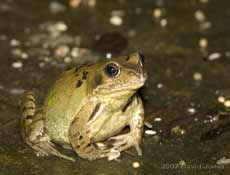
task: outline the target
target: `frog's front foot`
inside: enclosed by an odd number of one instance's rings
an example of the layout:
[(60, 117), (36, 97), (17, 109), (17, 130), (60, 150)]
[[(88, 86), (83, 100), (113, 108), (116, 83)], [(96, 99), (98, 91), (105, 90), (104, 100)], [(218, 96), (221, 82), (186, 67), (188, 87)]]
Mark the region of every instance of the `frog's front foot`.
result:
[(140, 156), (142, 155), (142, 151), (140, 147), (141, 138), (139, 134), (134, 133), (130, 132), (130, 133), (116, 136), (109, 138), (109, 140), (114, 142), (111, 144), (113, 145), (113, 149), (120, 151), (120, 152), (129, 148), (133, 146), (134, 146), (136, 150), (138, 155)]

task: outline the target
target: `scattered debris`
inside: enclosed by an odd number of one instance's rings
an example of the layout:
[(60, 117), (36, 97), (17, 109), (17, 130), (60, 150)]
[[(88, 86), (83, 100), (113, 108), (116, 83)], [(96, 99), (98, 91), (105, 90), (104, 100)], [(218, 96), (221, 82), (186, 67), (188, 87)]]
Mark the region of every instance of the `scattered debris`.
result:
[(152, 130), (145, 130), (145, 134), (148, 135), (156, 135), (158, 133), (156, 131)]
[(196, 113), (196, 109), (194, 108), (188, 108), (187, 111), (189, 114), (195, 114)]
[(162, 15), (162, 10), (159, 8), (155, 8), (157, 9), (154, 9), (152, 14), (154, 18), (159, 19)]
[(13, 47), (19, 46), (20, 45), (20, 41), (16, 39), (11, 39), (10, 41), (10, 45)]
[(166, 27), (166, 26), (168, 23), (167, 19), (162, 19), (160, 20), (160, 24), (162, 27)]
[(50, 2), (49, 8), (51, 13), (54, 14), (61, 13), (59, 12), (64, 12), (66, 10), (66, 6), (65, 6), (59, 2), (55, 1), (51, 1), (53, 2)]
[(201, 73), (197, 72), (193, 74), (193, 79), (196, 81), (201, 81), (203, 77)]
[(221, 56), (221, 54), (217, 52), (213, 53), (211, 53), (208, 57), (209, 62), (210, 61), (213, 61), (219, 59)]
[(195, 19), (200, 22), (204, 22), (206, 19), (206, 17), (204, 13), (202, 12), (204, 11), (198, 10), (197, 10), (194, 15)]
[(21, 61), (17, 61), (12, 63), (12, 67), (18, 69), (23, 67), (23, 63)]
[(138, 162), (133, 162), (132, 164), (133, 168), (139, 168), (140, 167), (140, 163)]
[(112, 16), (110, 19), (110, 23), (113, 25), (118, 26), (122, 25), (123, 21), (122, 17), (120, 16)]
[(153, 121), (157, 122), (161, 122), (162, 120), (162, 118), (157, 117), (153, 119), (155, 120)]
[(218, 97), (218, 102), (223, 103), (225, 102), (225, 97), (221, 96)]
[(207, 49), (208, 45), (208, 40), (205, 38), (201, 38), (199, 41), (199, 47), (202, 49)]

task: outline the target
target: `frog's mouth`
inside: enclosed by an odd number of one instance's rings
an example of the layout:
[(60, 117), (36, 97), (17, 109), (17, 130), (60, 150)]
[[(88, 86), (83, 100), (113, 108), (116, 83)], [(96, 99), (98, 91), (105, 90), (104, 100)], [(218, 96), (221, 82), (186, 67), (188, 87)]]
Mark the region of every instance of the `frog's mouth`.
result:
[(141, 75), (137, 78), (132, 79), (134, 80), (115, 80), (111, 82), (104, 85), (99, 85), (94, 91), (94, 93), (101, 94), (105, 94), (103, 95), (110, 94), (114, 94), (116, 96), (118, 92), (122, 94), (122, 91), (125, 95), (127, 92), (134, 91), (134, 92), (138, 89), (142, 87), (145, 83), (147, 79), (147, 74), (145, 71), (143, 74), (139, 74)]

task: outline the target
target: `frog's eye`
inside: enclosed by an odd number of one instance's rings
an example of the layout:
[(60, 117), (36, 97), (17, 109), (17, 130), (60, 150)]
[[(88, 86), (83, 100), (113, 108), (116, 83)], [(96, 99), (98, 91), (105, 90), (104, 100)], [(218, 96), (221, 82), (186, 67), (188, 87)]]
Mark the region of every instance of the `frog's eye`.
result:
[(110, 77), (115, 77), (119, 75), (120, 71), (120, 70), (117, 64), (113, 63), (110, 63), (106, 65), (104, 71), (105, 69), (105, 73)]
[(144, 64), (144, 59), (145, 59), (144, 55), (143, 55), (139, 53), (139, 63), (142, 68)]

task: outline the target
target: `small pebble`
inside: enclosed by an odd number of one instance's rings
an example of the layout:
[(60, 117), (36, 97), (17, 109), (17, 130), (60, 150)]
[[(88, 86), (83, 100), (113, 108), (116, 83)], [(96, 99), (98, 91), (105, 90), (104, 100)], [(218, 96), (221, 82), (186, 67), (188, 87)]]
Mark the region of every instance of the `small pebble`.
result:
[(110, 23), (116, 26), (118, 26), (122, 25), (123, 21), (122, 17), (118, 16), (112, 16), (110, 19)]
[(139, 168), (140, 167), (140, 163), (138, 162), (133, 162), (132, 164), (133, 168)]
[(224, 103), (225, 108), (226, 107), (230, 107), (230, 100), (226, 100)]
[(162, 87), (163, 89), (163, 84), (159, 83), (157, 84), (157, 88), (161, 89)]
[(197, 10), (194, 15), (197, 21), (201, 22), (205, 21), (206, 18), (204, 13), (202, 12), (204, 11), (198, 10)]
[(162, 118), (156, 117), (158, 118), (154, 118), (155, 123), (156, 122), (158, 122), (162, 121)]
[(218, 97), (218, 102), (223, 103), (225, 102), (225, 97), (221, 96)]
[(72, 57), (76, 58), (79, 57), (80, 53), (80, 48), (76, 47), (74, 47), (73, 49), (72, 47), (71, 53), (70, 53)]
[(196, 113), (196, 109), (194, 108), (188, 108), (187, 111), (191, 114), (195, 114)]
[(201, 3), (205, 3), (204, 4), (209, 2), (209, 0), (200, 0)]
[(69, 5), (71, 8), (75, 8), (79, 7), (82, 0), (69, 0)]
[(13, 62), (12, 65), (12, 67), (18, 69), (18, 68), (22, 68), (23, 67), (23, 63), (19, 61), (15, 62)]
[(157, 8), (153, 10), (153, 17), (158, 19), (159, 18), (162, 16), (162, 10), (159, 8)]
[(197, 72), (193, 74), (193, 79), (196, 81), (201, 81), (202, 79), (202, 74), (198, 72)]
[(165, 27), (168, 23), (167, 19), (161, 19), (160, 21), (160, 25), (163, 27)]
[(20, 45), (20, 41), (16, 40), (17, 39), (12, 39), (11, 41), (10, 39), (10, 44), (12, 47), (19, 46)]
[(211, 61), (213, 61), (219, 59), (221, 56), (221, 54), (217, 52), (215, 53), (213, 53), (208, 56), (208, 60)]
[(107, 59), (111, 59), (112, 58), (112, 54), (110, 53), (106, 53), (106, 57)]
[(230, 56), (230, 51), (226, 51), (225, 54), (225, 56), (229, 58)]
[(145, 130), (145, 134), (148, 135), (156, 135), (158, 133), (156, 131), (152, 130)]
[(40, 62), (39, 65), (40, 69), (41, 68), (45, 67), (45, 63), (44, 62)]
[(69, 57), (65, 57), (64, 60), (65, 63), (69, 63), (73, 60)]
[(62, 12), (66, 10), (66, 7), (62, 4), (58, 2), (54, 1), (50, 2), (49, 8), (51, 13), (56, 14), (60, 12)]
[(68, 46), (64, 45), (63, 45), (61, 46), (60, 46), (55, 50), (54, 55), (57, 57), (61, 57), (62, 58), (66, 56), (69, 52), (69, 50), (70, 50)]
[(206, 49), (208, 46), (208, 40), (205, 38), (201, 38), (199, 41), (199, 47), (203, 49)]

